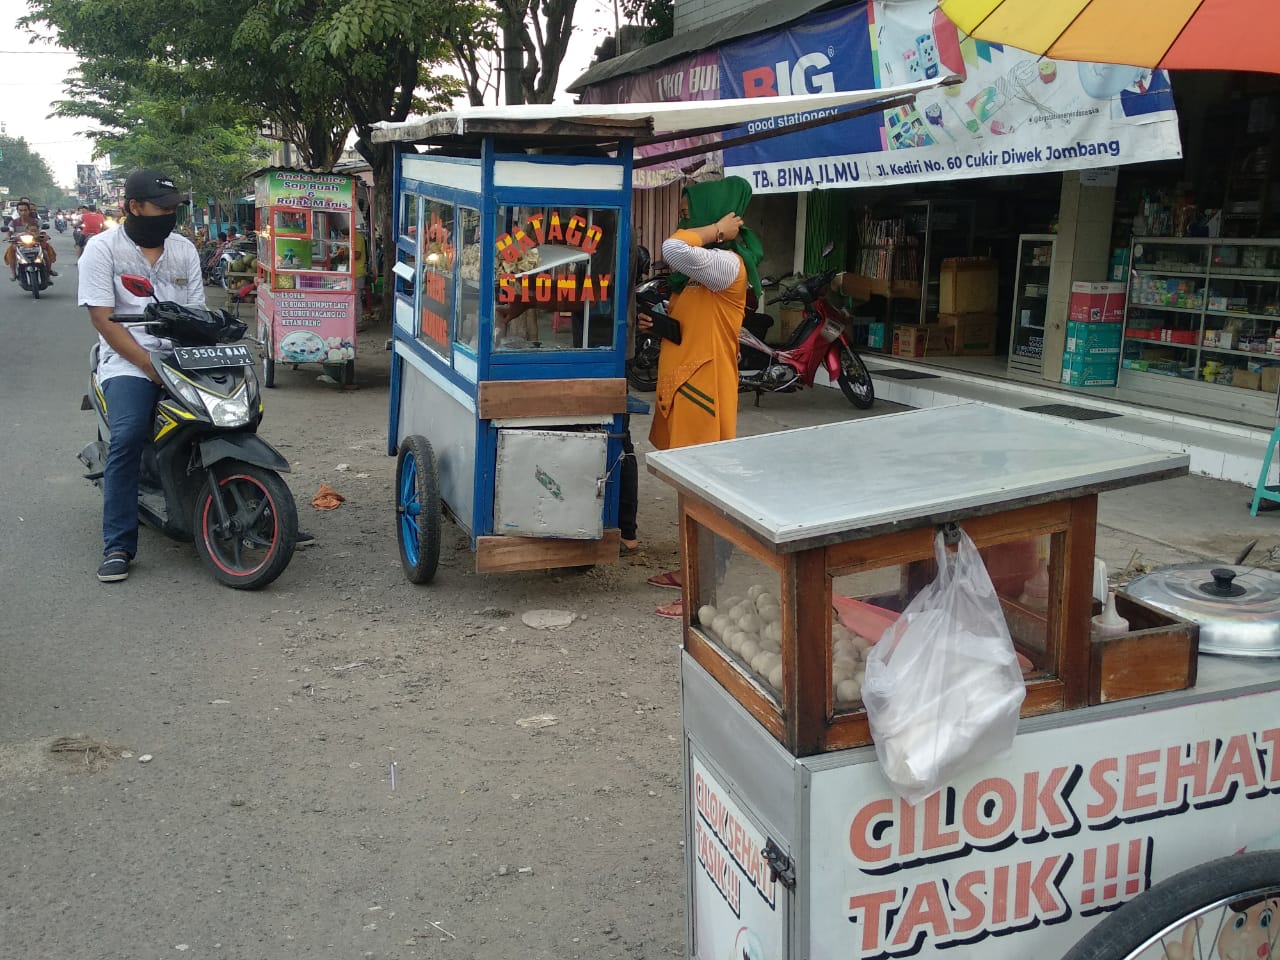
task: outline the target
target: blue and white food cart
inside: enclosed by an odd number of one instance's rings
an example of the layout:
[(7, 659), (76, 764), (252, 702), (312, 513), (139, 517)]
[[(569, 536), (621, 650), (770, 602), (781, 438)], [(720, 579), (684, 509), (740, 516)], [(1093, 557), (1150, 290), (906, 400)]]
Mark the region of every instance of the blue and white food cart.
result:
[(674, 154), (653, 154), (656, 142), (722, 130), (791, 110), (815, 111), (826, 120), (906, 101), (932, 82), (884, 90), (693, 104), (551, 105), (472, 109), (379, 126), (372, 139), (399, 145), (395, 174), (395, 282), (388, 452), (397, 456), (397, 511), (402, 563), (410, 581), (428, 582), (436, 572), (441, 507), (470, 535), (479, 573), (610, 563), (617, 558), (621, 436), (627, 405), (625, 377), (633, 160), (636, 143), (650, 143), (650, 154), (635, 163), (663, 162)]

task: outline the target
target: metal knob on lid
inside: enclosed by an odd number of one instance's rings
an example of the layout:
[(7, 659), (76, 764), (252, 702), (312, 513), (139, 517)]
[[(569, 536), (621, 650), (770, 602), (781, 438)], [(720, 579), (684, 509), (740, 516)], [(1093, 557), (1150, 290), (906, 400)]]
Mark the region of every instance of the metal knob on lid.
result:
[(1241, 657), (1280, 657), (1280, 574), (1265, 569), (1234, 565), (1210, 565), (1206, 563), (1192, 563), (1156, 570), (1132, 581), (1123, 592), (1179, 617), (1200, 623), (1200, 652)]

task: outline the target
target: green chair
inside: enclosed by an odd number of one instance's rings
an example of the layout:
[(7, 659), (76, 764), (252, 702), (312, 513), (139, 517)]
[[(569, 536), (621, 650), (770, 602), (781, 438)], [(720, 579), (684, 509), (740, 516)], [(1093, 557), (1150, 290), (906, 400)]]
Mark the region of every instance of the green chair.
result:
[(1277, 445), (1280, 441), (1280, 426), (1277, 426), (1270, 437), (1255, 490), (1250, 512), (1251, 516), (1257, 516), (1261, 500), (1280, 503), (1280, 486), (1267, 486), (1267, 480), (1273, 456)]

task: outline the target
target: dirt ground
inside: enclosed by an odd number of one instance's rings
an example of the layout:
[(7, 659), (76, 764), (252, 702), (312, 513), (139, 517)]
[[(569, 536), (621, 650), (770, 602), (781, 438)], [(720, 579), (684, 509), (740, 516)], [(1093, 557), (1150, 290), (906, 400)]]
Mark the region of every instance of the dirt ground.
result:
[[(11, 602), (9, 633), (27, 671), (61, 676), (59, 687), (0, 749), (0, 954), (7, 957), (450, 958), (545, 960), (653, 960), (685, 955), (685, 908), (677, 622), (656, 617), (653, 608), (677, 595), (645, 584), (647, 576), (676, 565), (675, 496), (641, 468), (640, 555), (590, 571), (476, 575), (466, 539), (446, 522), (441, 568), (433, 584), (413, 587), (401, 575), (394, 532), (393, 460), (386, 455), (387, 330), (364, 333), (356, 391), (316, 382), (317, 368), (280, 369), (262, 432), (290, 458), (302, 526), (316, 535), (272, 589), (237, 595), (214, 586), (138, 617), (137, 593), (87, 591), (89, 614), (69, 602), (52, 614)], [(853, 412), (837, 391), (769, 398), (758, 411), (743, 401), (743, 434), (849, 417)], [(146, 550), (128, 586), (154, 597), (206, 580), (187, 548), (146, 534)], [(1162, 562), (1195, 556), (1195, 545), (1124, 529), (1133, 511), (1118, 501), (1102, 547), (1119, 563), (1136, 551)], [(532, 629), (521, 615), (540, 608), (570, 611), (577, 618), (562, 630)], [(318, 512), (308, 502), (323, 481), (348, 498), (338, 511)], [(87, 649), (77, 643), (96, 620), (129, 625)], [(1235, 532), (1214, 528), (1199, 546), (1206, 553), (1238, 543)], [(636, 416), (632, 431), (643, 454), (649, 419)], [(49, 751), (56, 737), (76, 734), (90, 741)], [(74, 493), (74, 510), (92, 509), (92, 494)]]

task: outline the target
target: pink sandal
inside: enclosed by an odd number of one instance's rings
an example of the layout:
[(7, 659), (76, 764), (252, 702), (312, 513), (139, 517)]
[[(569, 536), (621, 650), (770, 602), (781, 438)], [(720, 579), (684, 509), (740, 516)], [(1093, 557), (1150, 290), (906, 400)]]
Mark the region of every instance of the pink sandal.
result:
[(670, 619), (683, 619), (683, 598), (681, 598), (658, 607), (655, 612), (658, 616)]
[(681, 571), (675, 570), (662, 572), (648, 578), (646, 582), (651, 585), (678, 590), (682, 589), (683, 584)]

